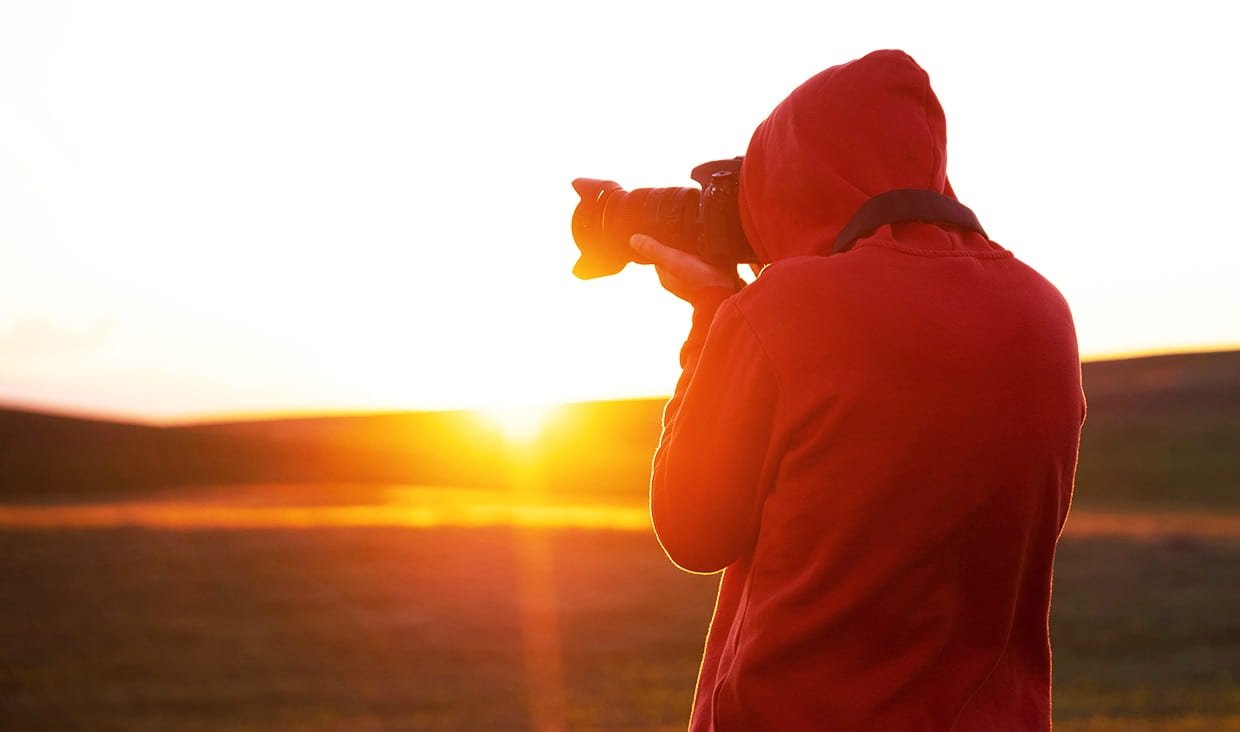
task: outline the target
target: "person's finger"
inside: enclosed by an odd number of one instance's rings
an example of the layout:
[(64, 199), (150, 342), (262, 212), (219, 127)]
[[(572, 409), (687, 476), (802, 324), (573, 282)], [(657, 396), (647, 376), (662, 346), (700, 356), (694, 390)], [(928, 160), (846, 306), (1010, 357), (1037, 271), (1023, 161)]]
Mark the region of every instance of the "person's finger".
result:
[(654, 238), (644, 234), (633, 234), (630, 239), (630, 247), (646, 261), (641, 263), (648, 263), (671, 268), (675, 270), (682, 270), (687, 267), (692, 267), (698, 260), (692, 255), (664, 244)]
[(647, 240), (652, 241), (656, 241), (651, 238), (644, 235), (635, 234), (630, 237), (629, 245), (633, 252), (632, 258), (635, 263), (642, 264), (652, 264), (654, 263), (647, 253), (649, 247)]
[(630, 247), (634, 252), (634, 261), (640, 264), (657, 264), (657, 259), (658, 251), (663, 245), (652, 237), (642, 234), (635, 234), (631, 236), (629, 241)]

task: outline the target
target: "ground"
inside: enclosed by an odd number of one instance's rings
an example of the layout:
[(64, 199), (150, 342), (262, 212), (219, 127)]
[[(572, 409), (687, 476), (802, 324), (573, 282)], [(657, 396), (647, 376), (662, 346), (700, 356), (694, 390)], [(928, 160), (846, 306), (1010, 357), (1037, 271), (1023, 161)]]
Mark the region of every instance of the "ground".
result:
[[(209, 530), (16, 528), (0, 530), (0, 728), (7, 730), (521, 730), (560, 717), (574, 730), (674, 730), (685, 722), (717, 579), (680, 573), (668, 564), (651, 535), (634, 530), (493, 527), (466, 528), (340, 527)], [(1240, 539), (1217, 533), (1198, 538), (1189, 533), (1117, 535), (1110, 532), (1068, 536), (1061, 545), (1055, 591), (1056, 729), (1072, 732), (1123, 730), (1240, 730), (1240, 581)], [(544, 708), (531, 714), (531, 698), (542, 696)], [(539, 656), (558, 645), (559, 660)]]

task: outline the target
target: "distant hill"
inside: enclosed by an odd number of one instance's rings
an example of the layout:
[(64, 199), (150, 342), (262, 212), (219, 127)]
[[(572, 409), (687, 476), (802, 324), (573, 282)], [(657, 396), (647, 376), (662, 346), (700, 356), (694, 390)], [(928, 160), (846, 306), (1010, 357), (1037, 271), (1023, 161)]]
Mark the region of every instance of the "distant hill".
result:
[[(161, 487), (234, 483), (400, 483), (488, 487), (508, 484), (511, 448), (498, 428), (470, 411), (383, 413), (154, 427), (0, 409), (0, 500), (81, 500), (138, 493)], [(652, 450), (659, 436), (663, 400), (630, 400), (565, 405), (548, 421), (538, 445), (550, 489), (588, 488), (604, 491), (645, 491)]]
[(0, 409), (0, 498), (33, 497), (79, 491), (110, 492), (130, 490), (147, 485), (153, 468), (163, 462), (164, 435), (161, 430), (144, 426)]
[[(0, 500), (75, 500), (138, 493), (166, 486), (230, 483), (404, 483), (490, 487), (508, 481), (509, 448), (501, 433), (471, 412), (407, 412), (198, 424), (161, 428), (0, 409)], [(1240, 509), (1240, 351), (1162, 356), (1088, 363), (1083, 367), (1089, 412), (1083, 437), (1077, 494), (1077, 505)], [(539, 446), (551, 490), (586, 489), (637, 494), (645, 492), (651, 455), (658, 438), (663, 399), (569, 404), (547, 423)]]
[(1169, 355), (1088, 363), (1083, 367), (1088, 410), (1082, 441), (1076, 500), (1079, 505), (1240, 509), (1240, 351)]

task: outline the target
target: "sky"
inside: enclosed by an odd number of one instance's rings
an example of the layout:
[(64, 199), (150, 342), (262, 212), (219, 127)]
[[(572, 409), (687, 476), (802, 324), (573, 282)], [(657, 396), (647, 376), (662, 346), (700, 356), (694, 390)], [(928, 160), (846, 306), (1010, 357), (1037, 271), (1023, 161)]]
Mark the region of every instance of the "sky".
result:
[(949, 173), (959, 198), (977, 212), (989, 235), (1056, 283), (1072, 305), (1084, 357), (1240, 347), (1240, 237), (1225, 222), (1239, 197), (1240, 53), (1221, 3), (826, 3), (627, 3), (117, 2), (0, 1), (0, 403), (161, 422), (244, 414), (495, 406), (669, 394), (690, 309), (660, 289), (652, 270), (631, 266), (618, 276), (582, 282), (569, 273), (577, 254), (569, 229), (575, 177), (609, 178), (627, 187), (686, 185), (696, 163), (742, 154), (754, 127), (799, 83), (822, 69), (880, 48), (902, 48), (927, 70), (948, 117)]

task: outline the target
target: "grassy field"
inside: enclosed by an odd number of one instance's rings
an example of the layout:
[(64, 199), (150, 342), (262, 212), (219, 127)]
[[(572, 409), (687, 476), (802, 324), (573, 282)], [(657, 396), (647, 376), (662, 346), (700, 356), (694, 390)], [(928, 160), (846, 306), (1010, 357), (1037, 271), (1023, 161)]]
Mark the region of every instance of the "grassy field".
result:
[[(531, 701), (551, 679), (562, 691), (562, 702), (549, 712), (575, 730), (669, 730), (683, 728), (716, 579), (680, 574), (668, 564), (651, 536), (632, 531), (488, 528), (351, 528), (173, 531), (139, 529), (5, 530), (0, 536), (0, 730), (529, 730)], [(1060, 550), (1054, 625), (1057, 730), (1240, 730), (1240, 585), (1240, 541), (1172, 536), (1153, 539), (1067, 538)], [(550, 624), (560, 652), (550, 665), (527, 641)]]
[(302, 530), (210, 531), (86, 530), (0, 533), (0, 588), (8, 595), (0, 605), (0, 729), (129, 730), (367, 730), (520, 730), (529, 722), (522, 618), (536, 598), (522, 592), (522, 545), (531, 539), (547, 540), (569, 721), (574, 729), (655, 729), (675, 727), (687, 713), (700, 645), (713, 599), (713, 579), (683, 575), (669, 566), (652, 538), (635, 532), (559, 530), (531, 536), (530, 530), (325, 528)]

